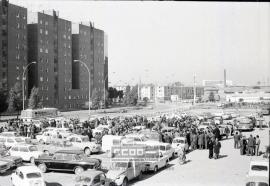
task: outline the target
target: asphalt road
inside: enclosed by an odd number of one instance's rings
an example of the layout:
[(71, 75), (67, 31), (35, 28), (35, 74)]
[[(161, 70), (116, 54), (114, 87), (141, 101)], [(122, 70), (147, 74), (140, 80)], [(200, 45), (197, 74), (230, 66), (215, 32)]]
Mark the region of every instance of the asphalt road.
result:
[[(208, 150), (198, 150), (188, 153), (187, 156), (188, 163), (179, 166), (177, 159), (170, 161), (168, 168), (160, 170), (157, 174), (148, 173), (143, 176), (142, 181), (134, 180), (129, 184), (136, 186), (145, 186), (150, 185), (161, 186), (168, 185), (172, 186), (176, 185), (187, 186), (192, 185), (199, 186), (203, 185), (214, 186), (237, 186), (245, 184), (245, 175), (248, 170), (249, 163), (251, 158), (250, 156), (240, 156), (239, 149), (233, 149), (233, 140), (231, 136), (230, 139), (221, 140), (222, 149), (221, 147), (221, 158), (217, 160), (212, 159), (208, 159)], [(47, 186), (73, 186), (75, 177), (74, 173), (60, 172), (49, 172), (44, 174)], [(265, 150), (265, 145), (269, 144), (269, 128), (266, 128), (261, 131), (257, 128), (255, 131), (242, 133), (248, 137), (250, 133), (260, 136), (262, 142), (261, 145), (260, 150)], [(11, 186), (10, 176), (11, 170), (7, 173), (0, 176), (0, 186)], [(103, 165), (108, 163), (108, 159), (105, 154), (101, 155), (95, 155), (93, 156), (102, 158), (104, 164)]]

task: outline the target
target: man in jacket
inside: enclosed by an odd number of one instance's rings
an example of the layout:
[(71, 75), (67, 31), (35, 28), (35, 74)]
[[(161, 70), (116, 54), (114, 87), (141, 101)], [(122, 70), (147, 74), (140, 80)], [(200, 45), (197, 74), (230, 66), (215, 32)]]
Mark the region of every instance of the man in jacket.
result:
[(255, 151), (255, 155), (258, 156), (259, 156), (259, 152), (260, 142), (259, 135), (256, 136), (256, 139), (255, 143), (256, 141)]
[(237, 149), (238, 147), (238, 142), (239, 136), (237, 131), (234, 136), (234, 148)]
[(214, 152), (214, 158), (217, 159), (219, 158), (220, 148), (221, 148), (221, 144), (218, 140), (218, 138), (215, 139), (217, 140), (215, 140), (213, 148)]
[(212, 159), (213, 157), (213, 140), (211, 139), (209, 139), (208, 143), (207, 147), (208, 145), (209, 153), (209, 159)]
[(247, 143), (248, 147), (248, 155), (252, 155), (251, 156), (253, 155), (254, 143), (254, 139), (252, 135), (252, 133), (248, 139), (248, 145)]

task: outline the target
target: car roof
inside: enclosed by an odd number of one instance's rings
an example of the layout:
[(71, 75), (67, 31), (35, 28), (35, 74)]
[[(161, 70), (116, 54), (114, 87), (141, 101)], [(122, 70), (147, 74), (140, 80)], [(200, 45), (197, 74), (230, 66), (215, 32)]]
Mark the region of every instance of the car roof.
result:
[(181, 139), (185, 140), (187, 138), (185, 137), (176, 137), (173, 139)]
[(83, 151), (81, 150), (58, 150), (60, 151), (56, 151), (55, 154), (58, 153), (71, 154), (83, 154)]
[(264, 182), (269, 183), (269, 179), (267, 177), (263, 176), (250, 176), (247, 178), (247, 182), (255, 182), (253, 181), (258, 182)]
[(24, 143), (19, 143), (13, 146), (14, 147), (23, 147), (36, 146), (36, 145)]
[(104, 175), (104, 172), (95, 170), (88, 170), (83, 172), (78, 176), (80, 176), (95, 177), (96, 176), (103, 173)]
[(39, 168), (35, 166), (20, 166), (22, 167), (18, 167), (17, 170), (18, 170), (27, 174), (27, 173), (36, 172), (41, 172)]
[(252, 164), (252, 165), (260, 163), (264, 165), (267, 164), (269, 165), (269, 160), (265, 158), (255, 158), (251, 160), (250, 164)]

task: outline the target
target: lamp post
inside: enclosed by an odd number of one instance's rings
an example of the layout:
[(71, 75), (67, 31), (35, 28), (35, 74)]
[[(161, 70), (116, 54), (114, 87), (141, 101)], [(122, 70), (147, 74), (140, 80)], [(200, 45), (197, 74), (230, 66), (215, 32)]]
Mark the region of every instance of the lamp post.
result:
[(36, 62), (34, 61), (30, 63), (24, 68), (24, 69), (22, 77), (22, 90), (23, 104), (23, 111), (24, 109), (24, 75), (28, 67), (32, 64), (36, 64)]
[(88, 92), (89, 96), (88, 94), (89, 101), (88, 105), (89, 109), (89, 120), (90, 118), (90, 71), (88, 67), (85, 62), (84, 62), (80, 60), (74, 60), (74, 62), (78, 62), (84, 65), (86, 68), (88, 72), (89, 78), (89, 82), (87, 83), (89, 83), (88, 87), (89, 85), (88, 89), (89, 88)]

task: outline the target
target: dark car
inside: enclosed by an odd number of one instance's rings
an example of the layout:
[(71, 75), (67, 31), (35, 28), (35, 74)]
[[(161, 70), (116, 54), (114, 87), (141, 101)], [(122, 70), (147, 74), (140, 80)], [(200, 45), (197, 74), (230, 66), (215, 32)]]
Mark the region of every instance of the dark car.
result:
[(35, 159), (35, 164), (39, 167), (42, 172), (46, 172), (48, 170), (72, 171), (76, 174), (78, 174), (86, 170), (91, 169), (99, 169), (101, 165), (101, 160), (96, 158), (91, 158), (85, 155), (83, 151), (66, 150), (56, 151), (53, 155), (44, 154), (37, 159)]
[(22, 165), (22, 158), (17, 156), (10, 156), (8, 152), (8, 150), (4, 145), (0, 145), (0, 161), (8, 162), (11, 168), (13, 167), (17, 167), (21, 165)]

